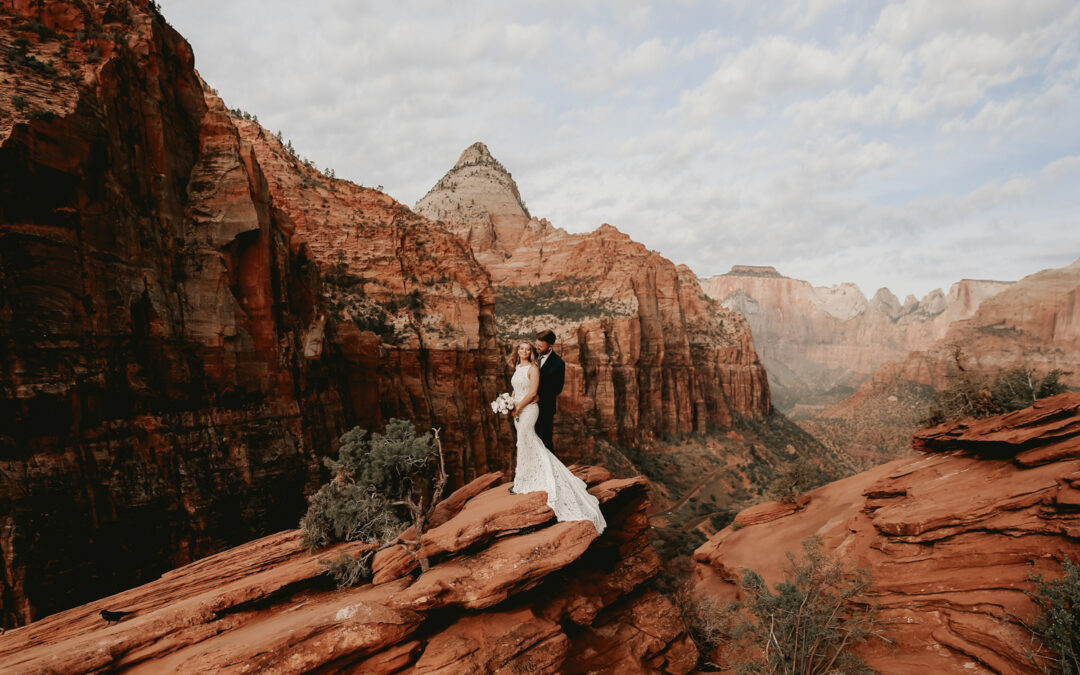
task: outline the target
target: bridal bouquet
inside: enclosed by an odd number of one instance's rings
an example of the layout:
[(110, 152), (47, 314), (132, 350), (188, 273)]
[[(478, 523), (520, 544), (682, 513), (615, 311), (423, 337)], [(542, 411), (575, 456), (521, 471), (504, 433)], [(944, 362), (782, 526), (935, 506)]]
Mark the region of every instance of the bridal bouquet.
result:
[(494, 413), (508, 414), (515, 406), (514, 399), (510, 393), (502, 393), (495, 400), (491, 402), (491, 407)]

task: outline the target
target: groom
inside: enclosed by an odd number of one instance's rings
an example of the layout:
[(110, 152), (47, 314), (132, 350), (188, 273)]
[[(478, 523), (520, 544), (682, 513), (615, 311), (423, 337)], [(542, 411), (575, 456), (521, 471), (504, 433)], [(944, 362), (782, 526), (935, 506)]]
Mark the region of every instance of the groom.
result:
[(544, 330), (536, 336), (535, 347), (540, 359), (540, 367), (538, 393), (538, 401), (539, 413), (535, 428), (536, 433), (550, 452), (554, 453), (552, 437), (553, 431), (553, 420), (556, 410), (556, 399), (563, 389), (565, 372), (565, 362), (551, 349), (556, 340), (555, 334), (550, 330)]

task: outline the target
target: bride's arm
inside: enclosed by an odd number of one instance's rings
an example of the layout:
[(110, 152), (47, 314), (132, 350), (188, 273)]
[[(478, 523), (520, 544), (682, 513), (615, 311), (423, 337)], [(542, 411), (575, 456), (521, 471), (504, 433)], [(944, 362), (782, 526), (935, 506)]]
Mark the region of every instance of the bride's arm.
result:
[(511, 414), (516, 418), (520, 412), (529, 404), (538, 401), (539, 369), (534, 363), (528, 368), (529, 386), (529, 390), (526, 394), (516, 405)]

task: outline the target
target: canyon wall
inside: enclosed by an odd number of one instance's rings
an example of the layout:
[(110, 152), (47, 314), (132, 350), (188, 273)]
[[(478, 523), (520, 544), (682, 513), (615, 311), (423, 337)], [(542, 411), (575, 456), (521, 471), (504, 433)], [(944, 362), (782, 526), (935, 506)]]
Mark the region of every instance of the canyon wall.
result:
[(263, 130), (238, 118), (198, 79), (190, 46), (144, 1), (21, 3), (5, 0), (0, 10), (0, 234), (0, 625), (11, 626), (113, 592), (234, 544), (296, 524), (309, 495), (323, 479), (320, 457), (335, 450), (338, 435), (357, 424), (375, 428), (392, 415), (443, 428), (451, 479), (458, 485), (487, 470), (508, 467), (513, 437), (482, 414), (485, 402), (500, 390), (503, 373), (492, 315), (494, 296), (486, 273), (454, 236), (378, 192), (325, 178), (293, 157)]
[(765, 371), (755, 353), (749, 327), (738, 313), (728, 311), (706, 296), (689, 268), (675, 265), (607, 224), (588, 234), (570, 234), (528, 214), (513, 178), (481, 142), (464, 150), (456, 165), (414, 206), (417, 212), (444, 224), (470, 246), (476, 258), (489, 274), (495, 289), (498, 336), (507, 345), (549, 327), (560, 337), (554, 348), (567, 362), (566, 387), (558, 403), (555, 443), (561, 455), (576, 458), (588, 455), (597, 439), (629, 445), (661, 435), (703, 432), (712, 427), (727, 427), (740, 418), (764, 418), (771, 410)]
[(950, 323), (941, 338), (895, 361), (884, 363), (849, 397), (821, 411), (812, 419), (799, 420), (799, 425), (832, 449), (872, 463), (909, 453), (909, 439), (934, 400), (935, 392), (948, 386), (962, 367), (972, 372), (994, 374), (998, 369), (1029, 368), (1040, 378), (1055, 369), (1062, 371), (1062, 382), (1073, 389), (1080, 387), (1080, 259), (1065, 267), (1044, 270), (1023, 278), (981, 303), (971, 317)]
[(751, 325), (760, 357), (767, 368), (776, 406), (798, 418), (806, 418), (853, 393), (860, 384), (885, 362), (904, 359), (912, 351), (926, 348), (943, 337), (953, 323), (971, 317), (982, 302), (1009, 287), (1008, 282), (963, 279), (950, 287), (948, 294), (936, 289), (921, 300), (909, 295), (902, 304), (888, 289), (881, 288), (869, 301), (853, 283), (829, 287), (815, 287), (804, 281), (783, 276), (772, 267), (735, 266), (729, 273), (702, 280), (704, 291), (726, 308), (740, 312)]

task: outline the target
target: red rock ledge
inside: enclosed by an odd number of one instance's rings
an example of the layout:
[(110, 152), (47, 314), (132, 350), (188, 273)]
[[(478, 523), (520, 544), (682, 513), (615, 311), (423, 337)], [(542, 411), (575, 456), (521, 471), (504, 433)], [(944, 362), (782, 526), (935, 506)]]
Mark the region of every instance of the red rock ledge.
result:
[[(499, 474), (487, 474), (447, 498), (422, 541), (434, 564), (419, 576), (389, 548), (375, 560), (376, 583), (338, 592), (323, 572), (318, 560), (364, 549), (365, 544), (343, 544), (311, 556), (302, 549), (298, 529), (267, 536), (169, 572), (154, 582), (46, 618), (0, 636), (0, 671), (26, 673), (145, 672), (297, 672), (352, 669), (364, 673), (559, 672), (688, 673), (697, 662), (697, 652), (670, 600), (642, 585), (661, 569), (649, 539), (647, 482), (643, 478), (613, 479), (600, 468), (578, 469), (602, 504), (609, 527), (600, 537), (589, 522), (556, 522), (541, 493), (513, 496)], [(120, 623), (107, 625), (98, 613), (103, 609), (134, 611)]]
[(1025, 654), (1034, 646), (1023, 624), (1030, 624), (1038, 610), (1024, 592), (1032, 590), (1029, 573), (1060, 577), (1062, 558), (1080, 559), (1080, 392), (1046, 398), (1028, 409), (983, 420), (963, 420), (920, 431), (913, 439), (913, 447), (926, 453), (922, 458), (898, 460), (814, 490), (802, 509), (756, 506), (755, 514), (776, 516), (736, 519), (745, 526), (722, 530), (694, 553), (697, 591), (729, 598), (738, 594), (733, 579), (739, 570), (752, 567), (772, 583), (779, 579), (786, 551), (797, 551), (801, 539), (820, 534), (828, 551), (873, 572), (881, 619), (894, 646), (874, 642), (860, 652), (871, 667), (890, 674), (1040, 672)]

